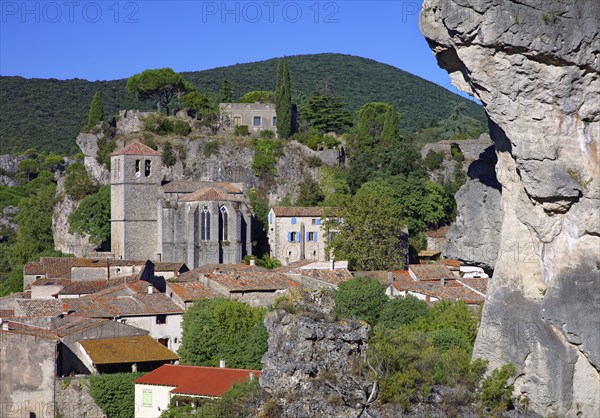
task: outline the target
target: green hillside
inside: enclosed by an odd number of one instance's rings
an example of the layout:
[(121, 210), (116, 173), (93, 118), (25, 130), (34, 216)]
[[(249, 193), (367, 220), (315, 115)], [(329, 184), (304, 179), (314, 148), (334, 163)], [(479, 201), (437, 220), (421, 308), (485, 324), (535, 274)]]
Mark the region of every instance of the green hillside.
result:
[[(119, 109), (149, 109), (149, 103), (140, 103), (124, 91), (125, 80), (91, 82), (86, 80), (26, 79), (19, 77), (0, 77), (0, 154), (34, 148), (47, 151), (68, 152), (75, 146), (75, 138), (79, 130), (86, 122), (88, 108), (95, 91), (102, 91), (106, 115), (115, 115)], [(441, 120), (449, 116), (452, 108), (459, 102), (464, 102), (468, 108), (469, 116), (485, 121), (483, 109), (476, 104), (421, 78), (394, 67), (364, 58), (339, 54), (314, 54), (288, 57), (290, 73), (295, 97), (310, 96), (325, 80), (333, 87), (334, 93), (344, 99), (349, 110), (353, 112), (363, 104), (373, 101), (382, 101), (396, 104), (402, 115), (401, 125), (405, 132), (413, 132), (419, 121)], [(183, 73), (184, 77), (200, 90), (218, 92), (225, 77), (233, 83), (234, 99), (251, 90), (274, 90), (277, 58), (265, 61), (236, 65), (203, 71)]]

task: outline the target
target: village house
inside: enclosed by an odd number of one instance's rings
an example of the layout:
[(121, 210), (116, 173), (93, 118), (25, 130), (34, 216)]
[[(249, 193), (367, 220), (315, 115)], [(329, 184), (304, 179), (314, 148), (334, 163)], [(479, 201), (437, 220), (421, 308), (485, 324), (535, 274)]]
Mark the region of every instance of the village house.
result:
[(323, 227), (323, 218), (327, 208), (319, 207), (275, 207), (270, 210), (268, 217), (268, 237), (271, 256), (278, 259), (285, 265), (302, 260), (325, 261), (329, 258), (325, 252), (327, 241), (327, 232)]
[(276, 132), (276, 125), (277, 121), (275, 105), (271, 103), (220, 103), (219, 107), (221, 116), (221, 129), (225, 131), (234, 131), (236, 126), (240, 126), (244, 125), (248, 127), (249, 132), (259, 132), (265, 130)]
[(249, 379), (254, 379), (259, 377), (261, 371), (255, 370), (225, 368), (225, 363), (222, 359), (220, 368), (211, 367), (172, 365), (164, 365), (135, 380), (135, 418), (155, 418), (168, 408), (174, 396), (183, 396), (189, 398), (219, 398), (236, 383), (240, 383)]

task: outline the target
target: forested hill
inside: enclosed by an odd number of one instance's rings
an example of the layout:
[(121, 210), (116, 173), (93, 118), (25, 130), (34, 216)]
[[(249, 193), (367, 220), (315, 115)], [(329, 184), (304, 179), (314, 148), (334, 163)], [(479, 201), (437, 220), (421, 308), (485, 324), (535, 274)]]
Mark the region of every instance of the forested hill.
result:
[[(116, 115), (119, 109), (149, 109), (150, 103), (140, 103), (124, 91), (126, 80), (103, 81), (91, 82), (86, 80), (26, 79), (19, 77), (0, 77), (0, 154), (34, 148), (47, 151), (68, 152), (75, 146), (75, 137), (86, 121), (87, 113), (92, 97), (97, 90), (102, 92), (106, 116)], [(339, 54), (314, 54), (288, 57), (289, 66), (295, 100), (301, 100), (326, 85), (333, 89), (334, 94), (343, 98), (349, 110), (353, 112), (364, 103), (380, 101), (396, 104), (402, 115), (401, 126), (405, 132), (413, 132), (419, 122), (437, 121), (448, 117), (453, 107), (460, 101), (467, 105), (469, 115), (484, 121), (484, 113), (481, 107), (430, 82), (394, 67), (364, 58)], [(277, 59), (242, 64), (202, 71), (183, 73), (184, 77), (202, 91), (218, 92), (224, 78), (228, 78), (233, 84), (234, 99), (251, 90), (274, 90)]]

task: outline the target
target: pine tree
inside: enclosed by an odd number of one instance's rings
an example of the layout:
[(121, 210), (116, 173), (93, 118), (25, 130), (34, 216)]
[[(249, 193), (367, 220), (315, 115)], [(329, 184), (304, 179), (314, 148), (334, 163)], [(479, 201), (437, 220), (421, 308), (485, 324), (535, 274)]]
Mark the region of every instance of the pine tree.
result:
[(276, 85), (276, 94), (275, 101), (277, 117), (277, 131), (280, 138), (287, 138), (291, 136), (292, 132), (292, 114), (291, 91), (291, 84), (288, 65), (287, 58), (284, 58), (282, 63), (281, 60), (278, 65)]
[(399, 135), (399, 130), (400, 114), (394, 106), (390, 106), (386, 113), (382, 132), (381, 137), (384, 142), (390, 143), (398, 139)]
[(102, 102), (102, 94), (98, 90), (93, 97), (90, 107), (88, 116), (88, 120), (87, 127), (93, 127), (103, 120), (104, 112)]
[(226, 79), (223, 80), (223, 81), (221, 93), (221, 103), (231, 103), (233, 100), (232, 92), (232, 88), (230, 80)]

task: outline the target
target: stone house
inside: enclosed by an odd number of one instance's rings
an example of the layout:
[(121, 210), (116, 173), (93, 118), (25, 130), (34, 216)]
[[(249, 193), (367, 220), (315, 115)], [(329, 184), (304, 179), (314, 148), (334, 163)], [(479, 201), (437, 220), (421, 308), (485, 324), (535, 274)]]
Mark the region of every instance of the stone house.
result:
[(239, 263), (245, 255), (251, 254), (251, 229), (252, 215), (251, 208), (241, 188), (231, 183), (183, 181), (171, 182), (163, 185), (161, 176), (162, 154), (138, 142), (133, 142), (123, 148), (114, 152), (111, 157), (111, 229), (112, 251), (118, 259), (144, 259), (165, 262), (182, 262), (191, 268), (208, 263)]
[(269, 130), (276, 133), (276, 124), (277, 119), (275, 107), (273, 103), (222, 103), (219, 105), (221, 118), (221, 129), (228, 131), (233, 131), (236, 126), (247, 125), (250, 132), (258, 132), (264, 130)]
[(326, 254), (325, 250), (327, 243), (327, 231), (323, 229), (322, 219), (327, 208), (319, 207), (275, 207), (270, 210), (268, 217), (268, 237), (271, 255), (281, 261), (284, 266), (301, 260), (325, 261), (329, 258)]
[(173, 396), (184, 396), (190, 398), (219, 398), (236, 383), (238, 384), (249, 379), (258, 378), (261, 372), (257, 370), (237, 369), (225, 368), (225, 362), (221, 361), (222, 367), (185, 366), (181, 365), (164, 365), (135, 380), (135, 418), (157, 418), (170, 404)]

